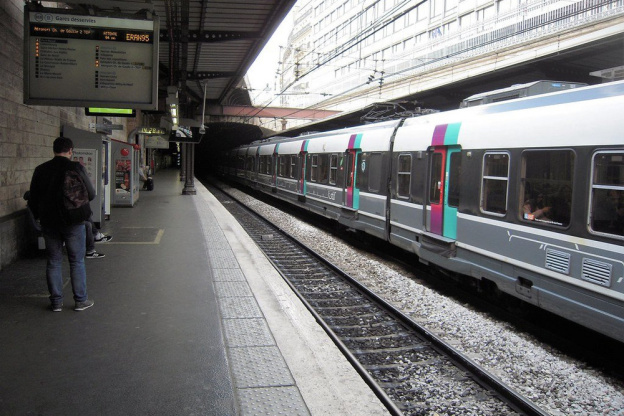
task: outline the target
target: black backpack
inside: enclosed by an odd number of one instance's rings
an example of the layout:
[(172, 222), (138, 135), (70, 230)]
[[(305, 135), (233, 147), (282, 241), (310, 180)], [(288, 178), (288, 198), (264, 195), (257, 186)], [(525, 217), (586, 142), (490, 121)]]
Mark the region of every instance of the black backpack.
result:
[(59, 203), (59, 210), (61, 219), (65, 225), (76, 225), (89, 219), (92, 214), (89, 202), (89, 197), (87, 188), (82, 177), (78, 171), (78, 167), (74, 165), (67, 169), (62, 177), (61, 190), (62, 188), (61, 197)]

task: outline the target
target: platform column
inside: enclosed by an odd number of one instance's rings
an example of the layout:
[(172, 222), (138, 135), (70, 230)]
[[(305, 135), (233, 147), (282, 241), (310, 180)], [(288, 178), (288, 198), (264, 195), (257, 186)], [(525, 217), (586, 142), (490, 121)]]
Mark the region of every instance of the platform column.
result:
[(194, 184), (194, 144), (190, 143), (186, 143), (182, 146), (184, 146), (184, 153), (183, 151), (184, 159), (185, 183), (184, 188), (182, 192), (183, 195), (196, 195), (196, 190)]

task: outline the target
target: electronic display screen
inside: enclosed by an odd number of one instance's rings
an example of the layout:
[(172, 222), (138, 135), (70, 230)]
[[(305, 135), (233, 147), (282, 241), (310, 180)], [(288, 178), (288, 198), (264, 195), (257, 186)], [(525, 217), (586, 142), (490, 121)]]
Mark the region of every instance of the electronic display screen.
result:
[(24, 83), (24, 100), (25, 104), (94, 107), (113, 107), (157, 110), (158, 52), (158, 20), (142, 20), (126, 18), (56, 13), (57, 9), (46, 9), (54, 12), (25, 10)]
[(135, 117), (137, 112), (133, 109), (111, 108), (103, 108), (89, 107), (85, 109), (85, 115), (90, 116), (100, 116), (123, 117)]

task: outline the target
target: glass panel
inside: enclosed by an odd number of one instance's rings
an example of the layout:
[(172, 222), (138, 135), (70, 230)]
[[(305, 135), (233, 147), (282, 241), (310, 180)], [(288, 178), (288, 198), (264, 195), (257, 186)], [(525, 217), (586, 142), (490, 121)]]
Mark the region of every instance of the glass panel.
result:
[(458, 207), (460, 198), (460, 186), (461, 164), (461, 152), (453, 152), (450, 157), (449, 179), (448, 200), (448, 206)]
[(624, 186), (624, 153), (606, 153), (596, 155), (594, 159), (594, 185), (611, 185)]
[(317, 182), (318, 180), (318, 155), (312, 155), (311, 160), (311, 179), (310, 177), (311, 182)]
[(501, 153), (486, 153), (484, 157), (482, 193), (481, 196), (481, 209), (484, 211), (499, 214), (505, 214), (507, 210), (508, 175), (509, 163), (509, 155)]
[(442, 186), (442, 163), (443, 155), (440, 153), (434, 153), (432, 156), (431, 173), (431, 177), (429, 198), (429, 202), (433, 204), (440, 204), (440, 194)]
[(329, 169), (329, 155), (325, 154), (323, 155), (319, 155), (318, 158), (318, 165), (319, 173), (318, 182), (321, 183), (326, 184), (328, 183)]
[(624, 236), (624, 153), (599, 153), (594, 158), (592, 192), (591, 199), (592, 203), (590, 216), (591, 220), (591, 227), (593, 231), (620, 236)]
[(382, 176), (381, 174), (382, 170), (382, 155), (379, 153), (375, 153), (370, 156), (367, 168), (366, 169), (365, 175), (368, 176), (368, 190), (372, 192), (379, 192), (381, 188)]
[(411, 155), (400, 155), (398, 160), (398, 164), (397, 191), (399, 197), (405, 198), (409, 198), (410, 194), (411, 168)]
[(334, 154), (333, 153), (330, 157), (330, 174), (329, 183), (334, 186), (337, 182), (338, 159), (338, 156)]
[(571, 213), (572, 191), (572, 176), (574, 164), (574, 153), (570, 151), (559, 151), (533, 151), (525, 152), (523, 156), (523, 180), (524, 203), (522, 208), (523, 214), (523, 219), (536, 222), (561, 226), (569, 225)]

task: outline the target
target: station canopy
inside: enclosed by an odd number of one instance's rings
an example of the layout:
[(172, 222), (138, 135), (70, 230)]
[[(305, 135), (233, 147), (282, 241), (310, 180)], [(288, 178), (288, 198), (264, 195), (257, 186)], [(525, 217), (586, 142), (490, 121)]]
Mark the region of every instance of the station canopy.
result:
[(159, 49), (159, 77), (158, 81), (159, 111), (166, 111), (166, 101), (169, 86), (178, 86), (178, 97), (182, 113), (193, 114), (201, 110), (205, 93), (206, 105), (251, 104), (246, 102), (227, 102), (244, 100), (235, 90), (249, 68), (293, 5), (296, 0), (131, 0), (124, 1), (93, 0), (83, 0), (75, 2), (54, 3), (84, 13), (118, 13), (122, 14), (153, 13), (160, 18)]

